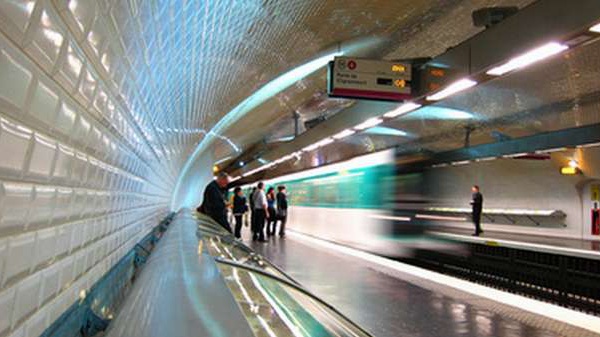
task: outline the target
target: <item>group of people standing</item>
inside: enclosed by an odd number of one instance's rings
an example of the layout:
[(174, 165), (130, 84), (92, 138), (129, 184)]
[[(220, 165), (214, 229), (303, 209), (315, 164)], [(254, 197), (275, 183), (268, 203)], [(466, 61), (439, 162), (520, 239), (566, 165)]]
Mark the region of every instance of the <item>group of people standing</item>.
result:
[[(251, 228), (253, 241), (266, 242), (265, 237), (265, 231), (268, 238), (277, 234), (277, 228), (278, 222), (280, 222), (278, 236), (285, 237), (285, 227), (287, 220), (288, 203), (286, 190), (285, 186), (278, 186), (275, 194), (275, 188), (271, 187), (265, 192), (265, 184), (260, 182), (252, 190), (248, 198), (251, 212)], [(235, 236), (239, 237), (238, 229), (241, 228), (242, 216), (239, 211), (243, 209), (242, 207), (235, 209), (236, 202), (234, 198), (234, 214), (236, 217), (236, 229)], [(238, 206), (246, 201), (240, 188), (236, 194)]]
[(236, 238), (240, 238), (245, 216), (250, 212), (252, 237), (253, 241), (266, 242), (265, 235), (265, 225), (266, 227), (266, 237), (276, 236), (278, 222), (280, 222), (278, 234), (281, 238), (285, 236), (285, 227), (287, 220), (288, 203), (286, 190), (285, 186), (278, 186), (275, 194), (275, 188), (271, 187), (265, 192), (265, 184), (261, 181), (253, 189), (247, 198), (240, 187), (234, 188), (234, 195), (231, 202), (227, 202), (228, 186), (231, 178), (225, 173), (220, 173), (215, 180), (208, 184), (204, 191), (202, 204), (196, 210), (209, 216), (228, 231), (232, 232), (227, 215), (229, 207), (231, 209), (235, 220), (235, 227), (233, 232)]

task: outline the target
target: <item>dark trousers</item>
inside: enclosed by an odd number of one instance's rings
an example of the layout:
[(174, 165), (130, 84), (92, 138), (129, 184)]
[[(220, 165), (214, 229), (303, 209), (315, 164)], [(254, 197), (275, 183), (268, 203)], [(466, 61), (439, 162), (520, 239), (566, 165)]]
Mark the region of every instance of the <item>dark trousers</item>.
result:
[(476, 212), (476, 211), (472, 213), (472, 219), (475, 226), (475, 233), (478, 234), (483, 232), (481, 228), (481, 212)]
[(209, 214), (210, 217), (218, 223), (226, 230), (231, 233), (232, 231), (229, 223), (227, 219), (227, 217), (225, 213), (216, 213), (216, 212), (213, 214)]
[(279, 236), (285, 236), (285, 227), (287, 220), (287, 215), (283, 215), (279, 217), (279, 219), (281, 222), (279, 232)]
[(241, 230), (243, 223), (243, 214), (236, 214), (235, 216), (234, 214), (235, 220), (235, 237), (237, 238), (241, 238)]
[(268, 209), (269, 213), (269, 217), (267, 221), (267, 234), (268, 236), (275, 235), (277, 224), (276, 210), (274, 208), (270, 208)]
[(266, 217), (266, 211), (263, 209), (255, 209), (254, 211), (255, 219), (254, 217), (255, 223), (254, 225), (255, 229), (253, 233), (253, 240), (265, 240), (264, 229)]

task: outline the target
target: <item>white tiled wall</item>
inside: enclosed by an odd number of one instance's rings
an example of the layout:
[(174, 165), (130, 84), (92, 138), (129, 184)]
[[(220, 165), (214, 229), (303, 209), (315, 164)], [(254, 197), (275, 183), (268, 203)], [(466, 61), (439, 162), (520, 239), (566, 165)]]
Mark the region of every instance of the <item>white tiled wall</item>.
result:
[[(107, 15), (114, 1), (22, 0), (1, 0), (0, 5), (0, 336), (38, 336), (105, 273), (167, 213), (170, 195), (175, 179), (173, 166), (160, 155), (161, 141), (155, 134), (138, 86), (127, 79), (133, 68), (122, 39), (114, 36), (113, 19)], [(171, 144), (173, 152), (182, 150)]]

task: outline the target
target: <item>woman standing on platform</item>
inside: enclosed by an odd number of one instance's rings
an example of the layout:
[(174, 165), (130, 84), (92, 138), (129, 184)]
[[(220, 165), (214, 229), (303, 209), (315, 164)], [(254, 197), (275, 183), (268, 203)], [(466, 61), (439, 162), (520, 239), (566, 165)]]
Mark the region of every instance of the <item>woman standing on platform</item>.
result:
[(277, 213), (275, 208), (275, 204), (276, 198), (274, 187), (270, 187), (267, 192), (267, 196), (268, 214), (270, 214), (267, 224), (267, 236), (274, 236), (275, 234), (277, 222)]

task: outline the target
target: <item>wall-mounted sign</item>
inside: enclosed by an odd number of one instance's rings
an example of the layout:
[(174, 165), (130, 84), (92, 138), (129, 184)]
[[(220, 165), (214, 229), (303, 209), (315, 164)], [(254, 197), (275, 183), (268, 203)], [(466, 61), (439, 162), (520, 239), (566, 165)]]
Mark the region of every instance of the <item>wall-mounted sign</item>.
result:
[(576, 167), (568, 166), (564, 166), (566, 167), (561, 167), (560, 172), (563, 175), (576, 175), (580, 173), (580, 170)]
[(595, 185), (591, 185), (591, 200), (594, 201), (600, 201), (600, 185), (598, 184), (593, 184)]
[(411, 85), (412, 75), (411, 65), (407, 63), (353, 58), (345, 57), (336, 57), (333, 62), (330, 62), (328, 73), (328, 92), (331, 97), (359, 98), (381, 100), (403, 101), (412, 98), (412, 89)]
[(447, 85), (450, 79), (455, 79), (455, 74), (451, 70), (446, 68), (438, 67), (427, 65), (420, 70), (420, 79), (419, 94), (425, 94), (433, 92), (439, 90), (443, 87)]

